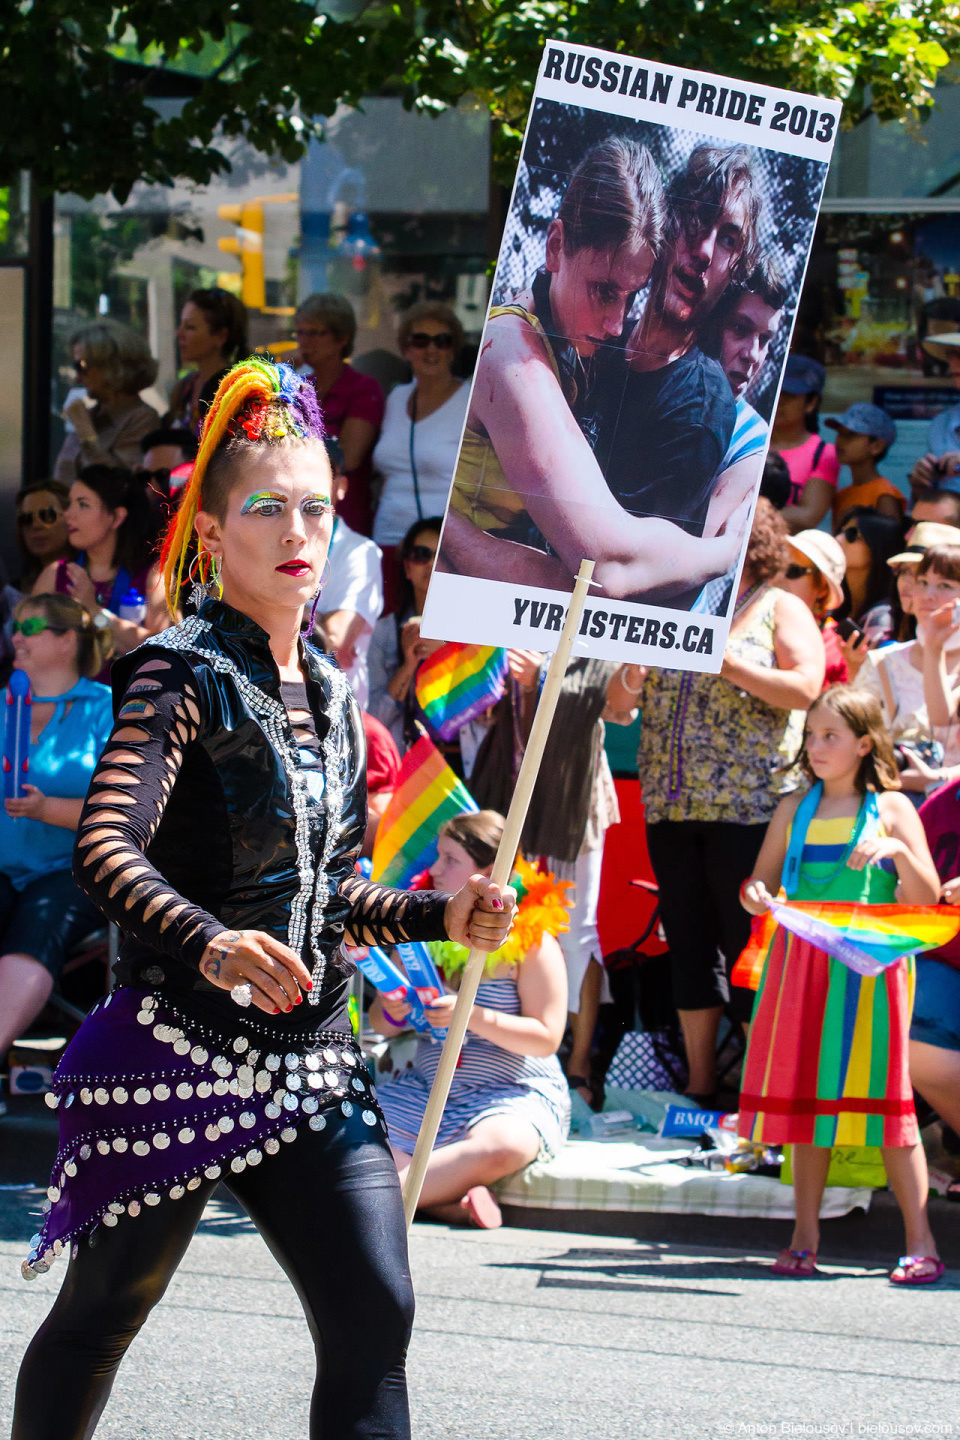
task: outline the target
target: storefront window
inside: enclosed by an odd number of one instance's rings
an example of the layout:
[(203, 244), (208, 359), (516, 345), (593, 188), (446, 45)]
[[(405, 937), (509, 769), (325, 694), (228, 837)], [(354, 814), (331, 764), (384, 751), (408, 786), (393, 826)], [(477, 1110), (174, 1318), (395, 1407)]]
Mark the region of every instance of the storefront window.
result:
[(926, 449), (930, 418), (959, 399), (946, 366), (926, 353), (921, 342), (939, 332), (960, 330), (960, 85), (939, 86), (936, 110), (917, 135), (901, 125), (880, 125), (874, 118), (841, 135), (828, 178), (823, 207), (798, 314), (793, 349), (822, 359), (828, 374), (821, 412), (826, 416), (842, 412), (854, 401), (870, 401), (886, 408), (898, 424), (898, 440), (884, 459), (883, 473), (907, 491), (909, 470)]

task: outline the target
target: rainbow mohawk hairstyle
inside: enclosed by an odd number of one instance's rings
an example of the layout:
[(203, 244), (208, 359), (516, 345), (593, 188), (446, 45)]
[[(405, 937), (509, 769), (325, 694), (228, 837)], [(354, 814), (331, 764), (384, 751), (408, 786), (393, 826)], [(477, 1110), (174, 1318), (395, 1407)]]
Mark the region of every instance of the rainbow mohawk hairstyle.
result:
[[(228, 445), (272, 445), (291, 439), (324, 441), (325, 432), (315, 390), (309, 379), (300, 378), (290, 366), (253, 356), (231, 368), (221, 382), (204, 420), (197, 456), (190, 479), (183, 492), (181, 502), (166, 531), (160, 557), (168, 608), (175, 614), (197, 512), (201, 507), (203, 480), (213, 455)], [(200, 548), (197, 561), (201, 583), (205, 581), (210, 569), (209, 555)]]

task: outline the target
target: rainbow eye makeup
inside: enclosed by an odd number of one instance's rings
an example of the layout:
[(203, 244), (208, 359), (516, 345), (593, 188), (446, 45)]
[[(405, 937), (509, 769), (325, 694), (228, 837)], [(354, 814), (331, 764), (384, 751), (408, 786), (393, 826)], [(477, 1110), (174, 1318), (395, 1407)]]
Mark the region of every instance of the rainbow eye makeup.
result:
[[(245, 501), (241, 508), (241, 515), (255, 514), (267, 516), (277, 516), (289, 502), (287, 496), (274, 492), (256, 492)], [(307, 516), (320, 517), (333, 512), (334, 508), (328, 496), (318, 492), (304, 497), (300, 503), (301, 513)]]
[(334, 508), (328, 496), (318, 493), (304, 497), (301, 503), (301, 511), (304, 515), (321, 516), (332, 513)]
[(285, 496), (274, 492), (256, 492), (245, 501), (241, 509), (241, 515), (245, 516), (251, 513), (273, 516), (279, 514), (287, 501)]

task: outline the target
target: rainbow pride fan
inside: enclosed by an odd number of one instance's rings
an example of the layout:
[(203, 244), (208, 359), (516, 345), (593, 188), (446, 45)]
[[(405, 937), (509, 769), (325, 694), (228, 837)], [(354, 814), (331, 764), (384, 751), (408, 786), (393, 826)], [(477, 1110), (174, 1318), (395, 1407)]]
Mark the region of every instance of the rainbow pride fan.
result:
[(437, 833), (443, 822), (466, 812), (476, 812), (477, 806), (465, 787), (427, 736), (423, 733), (403, 758), (392, 796), (380, 820), (373, 850), (372, 878), (387, 884), (405, 887), (420, 872), (432, 865), (437, 855)]
[(463, 726), (497, 702), (503, 694), (508, 670), (506, 652), (499, 648), (449, 642), (442, 645), (419, 665), (416, 680), (416, 698), (433, 732), (443, 741), (452, 741)]
[(864, 976), (876, 976), (903, 957), (940, 947), (956, 936), (960, 926), (960, 908), (944, 906), (912, 906), (893, 904), (860, 904), (856, 903), (773, 901), (769, 910), (775, 923)]

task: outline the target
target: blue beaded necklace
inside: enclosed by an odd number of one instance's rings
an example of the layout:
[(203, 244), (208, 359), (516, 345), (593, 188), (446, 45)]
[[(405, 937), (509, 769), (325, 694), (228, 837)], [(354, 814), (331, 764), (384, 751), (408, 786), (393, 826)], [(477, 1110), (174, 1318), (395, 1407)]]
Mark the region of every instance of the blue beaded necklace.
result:
[[(795, 893), (799, 881), (803, 850), (809, 825), (814, 818), (823, 794), (823, 782), (817, 782), (806, 795), (795, 813), (791, 834), (782, 874), (782, 884), (788, 898)], [(863, 796), (849, 840), (837, 865), (824, 877), (815, 877), (806, 872), (803, 879), (815, 888), (826, 888), (843, 872), (855, 847), (866, 834), (878, 832), (880, 825), (879, 805), (875, 792), (868, 791)]]

